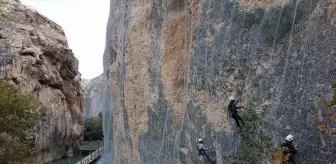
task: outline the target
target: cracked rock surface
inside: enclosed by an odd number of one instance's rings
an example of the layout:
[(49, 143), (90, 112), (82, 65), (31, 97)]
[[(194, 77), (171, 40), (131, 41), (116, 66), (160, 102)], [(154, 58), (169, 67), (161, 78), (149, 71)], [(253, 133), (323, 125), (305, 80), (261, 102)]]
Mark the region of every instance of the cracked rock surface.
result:
[(102, 107), (102, 103), (103, 91), (102, 92), (103, 86), (103, 74), (92, 79), (83, 81), (82, 84), (84, 90), (85, 96), (85, 107), (84, 105), (85, 111), (85, 117), (88, 118), (96, 116), (98, 116), (99, 112), (101, 112)]
[(78, 71), (78, 61), (72, 52), (69, 48), (63, 29), (58, 25), (37, 12), (23, 5), (17, 1), (7, 0), (0, 0), (0, 70), (1, 76), (9, 77), (15, 85), (23, 91), (32, 93), (47, 110), (43, 118), (38, 123), (34, 137), (35, 144), (41, 151), (39, 158), (42, 162), (48, 162), (61, 157), (69, 150), (73, 149), (79, 144), (83, 130), (84, 117), (83, 106), (83, 92), (80, 85), (81, 79), (81, 75)]
[[(255, 129), (278, 147), (288, 134), (292, 134), (302, 153), (298, 157), (299, 163), (330, 164), (335, 163), (335, 137), (316, 127), (318, 123), (325, 124), (321, 126), (335, 131), (335, 111), (324, 112), (324, 101), (330, 101), (332, 97), (332, 86), (336, 81), (336, 53), (335, 45), (336, 35), (335, 16), (336, 6), (334, 0), (217, 0), (157, 0), (153, 1), (143, 0), (111, 0), (104, 61), (106, 82), (111, 98), (113, 117), (104, 120), (105, 129), (110, 127), (115, 132), (109, 137), (105, 135), (105, 139), (110, 137), (113, 142), (110, 153), (114, 163), (158, 163), (162, 164), (181, 163), (195, 164), (204, 162), (198, 159), (196, 149), (197, 137), (203, 137), (207, 146), (211, 149), (211, 155), (220, 163), (239, 163), (235, 157), (244, 144), (234, 122), (226, 113), (230, 95), (235, 94), (244, 106), (252, 108), (261, 118), (261, 125)], [(271, 157), (269, 156), (258, 163), (271, 163)], [(261, 141), (262, 137), (253, 136)]]

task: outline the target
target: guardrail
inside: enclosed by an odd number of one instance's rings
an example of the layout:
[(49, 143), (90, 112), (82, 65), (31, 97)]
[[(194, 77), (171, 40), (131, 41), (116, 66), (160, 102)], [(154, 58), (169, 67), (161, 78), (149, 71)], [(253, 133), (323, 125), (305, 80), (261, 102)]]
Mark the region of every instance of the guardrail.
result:
[(79, 162), (75, 164), (89, 164), (91, 163), (99, 157), (103, 152), (103, 147), (101, 147), (95, 151), (94, 152), (90, 154)]

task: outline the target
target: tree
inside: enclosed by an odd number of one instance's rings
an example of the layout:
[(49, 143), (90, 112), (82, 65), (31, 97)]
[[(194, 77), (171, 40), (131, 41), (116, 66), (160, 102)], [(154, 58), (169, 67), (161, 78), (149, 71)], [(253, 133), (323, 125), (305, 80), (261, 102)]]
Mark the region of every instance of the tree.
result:
[(84, 139), (85, 141), (89, 141), (102, 140), (103, 136), (102, 125), (102, 116), (101, 111), (97, 116), (86, 119), (84, 127)]
[(36, 124), (36, 122), (40, 117), (41, 109), (37, 100), (36, 101), (30, 93), (22, 93), (8, 82), (8, 80), (0, 79), (0, 159), (1, 163), (7, 164), (15, 162), (24, 163), (33, 163), (29, 158), (38, 153), (34, 146), (34, 144), (29, 138), (29, 133), (32, 132)]

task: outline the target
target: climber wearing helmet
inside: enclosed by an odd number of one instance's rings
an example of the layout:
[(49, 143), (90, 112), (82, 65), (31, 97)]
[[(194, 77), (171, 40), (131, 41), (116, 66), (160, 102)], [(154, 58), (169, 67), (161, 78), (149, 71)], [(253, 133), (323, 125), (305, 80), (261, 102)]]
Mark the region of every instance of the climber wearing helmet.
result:
[(283, 153), (284, 159), (285, 157), (284, 161), (288, 162), (290, 164), (295, 164), (294, 156), (297, 152), (297, 148), (293, 143), (294, 136), (293, 138), (293, 136), (289, 134), (286, 138), (285, 137), (286, 142), (282, 143), (282, 148), (284, 149)]
[(236, 104), (235, 99), (232, 95), (229, 100), (230, 100), (229, 106), (228, 107), (228, 111), (233, 119), (235, 119), (237, 126), (241, 128), (239, 121), (239, 119), (244, 126), (245, 124), (242, 119), (238, 114), (237, 108), (238, 109), (243, 108), (245, 107), (237, 107)]
[(211, 160), (209, 155), (207, 151), (209, 149), (204, 148), (204, 143), (202, 138), (199, 138), (198, 141), (197, 146), (198, 156), (202, 155), (206, 157), (208, 161), (209, 161), (213, 164), (215, 164), (215, 162)]

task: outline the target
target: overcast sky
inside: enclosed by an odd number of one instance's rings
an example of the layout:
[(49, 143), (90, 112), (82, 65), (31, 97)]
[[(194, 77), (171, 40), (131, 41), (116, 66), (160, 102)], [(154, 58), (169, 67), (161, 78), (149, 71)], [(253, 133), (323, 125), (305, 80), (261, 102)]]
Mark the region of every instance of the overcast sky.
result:
[(109, 9), (109, 0), (21, 0), (22, 3), (28, 5), (58, 24), (63, 27), (70, 47), (79, 61), (79, 70), (82, 74), (82, 78), (89, 79), (93, 78), (99, 75), (103, 72), (103, 56), (105, 41), (106, 27)]

